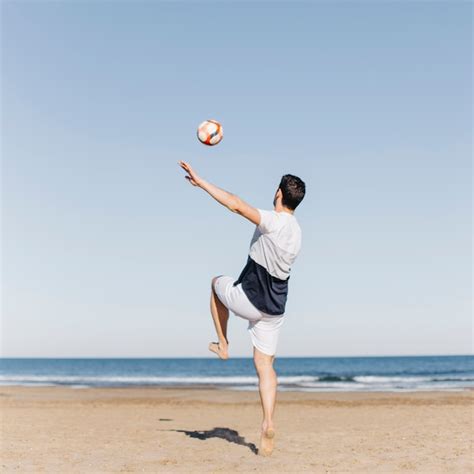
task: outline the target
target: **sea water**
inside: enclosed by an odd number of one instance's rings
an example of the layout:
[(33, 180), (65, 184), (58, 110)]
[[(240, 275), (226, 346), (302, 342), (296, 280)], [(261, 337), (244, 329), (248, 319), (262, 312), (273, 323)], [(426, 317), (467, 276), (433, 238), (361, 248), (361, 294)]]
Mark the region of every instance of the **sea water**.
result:
[[(61, 385), (75, 388), (94, 387), (166, 386), (201, 386), (211, 388), (224, 388), (240, 390), (257, 390), (257, 379), (251, 358), (235, 358), (224, 361), (214, 358), (69, 358), (0, 358), (0, 385), (46, 386)], [(280, 390), (315, 391), (403, 391), (464, 390), (474, 388), (474, 356), (461, 356), (365, 357), (279, 357), (275, 362)]]

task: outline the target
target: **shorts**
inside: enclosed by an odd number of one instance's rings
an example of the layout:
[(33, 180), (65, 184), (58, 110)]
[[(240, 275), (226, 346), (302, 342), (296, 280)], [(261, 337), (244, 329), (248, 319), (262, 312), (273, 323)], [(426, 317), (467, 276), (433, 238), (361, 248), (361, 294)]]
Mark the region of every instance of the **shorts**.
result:
[(257, 309), (249, 300), (242, 288), (241, 284), (233, 286), (235, 279), (228, 276), (218, 276), (214, 283), (214, 289), (220, 301), (232, 312), (237, 316), (249, 321), (248, 330), (250, 334), (253, 345), (261, 352), (271, 356), (275, 355), (280, 329), (283, 323), (283, 319), (284, 315), (269, 315)]

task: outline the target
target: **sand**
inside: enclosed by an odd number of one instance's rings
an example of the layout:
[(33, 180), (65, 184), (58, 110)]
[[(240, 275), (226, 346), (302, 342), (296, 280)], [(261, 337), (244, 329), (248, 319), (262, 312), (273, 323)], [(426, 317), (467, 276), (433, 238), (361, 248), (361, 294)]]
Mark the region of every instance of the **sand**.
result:
[(359, 393), (317, 393), (279, 392), (276, 416), (276, 447), (271, 458), (255, 455), (259, 440), (260, 412), (258, 393), (226, 390), (145, 388), (106, 388), (76, 389), (65, 387), (0, 387), (2, 435), (0, 466), (3, 472), (184, 472), (188, 473), (279, 472), (349, 473), (353, 472), (386, 473), (408, 472), (451, 473), (473, 472), (473, 392)]

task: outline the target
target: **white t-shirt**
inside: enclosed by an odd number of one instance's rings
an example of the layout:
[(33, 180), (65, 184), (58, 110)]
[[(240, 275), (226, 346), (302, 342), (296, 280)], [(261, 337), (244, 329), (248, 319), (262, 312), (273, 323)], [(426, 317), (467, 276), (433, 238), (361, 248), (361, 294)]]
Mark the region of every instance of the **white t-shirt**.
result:
[(288, 284), (291, 268), (301, 248), (301, 229), (294, 215), (286, 212), (269, 211), (258, 209), (261, 218), (260, 223), (256, 228), (252, 239), (247, 263), (235, 285), (241, 283), (245, 293), (254, 306), (265, 313), (273, 315), (283, 314), (287, 300)]

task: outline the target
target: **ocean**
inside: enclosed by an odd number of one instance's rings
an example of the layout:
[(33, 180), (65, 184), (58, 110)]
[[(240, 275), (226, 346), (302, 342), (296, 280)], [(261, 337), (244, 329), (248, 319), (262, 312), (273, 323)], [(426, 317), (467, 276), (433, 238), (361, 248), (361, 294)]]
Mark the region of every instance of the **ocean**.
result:
[[(44, 358), (0, 358), (0, 385), (45, 386), (69, 386), (73, 388), (149, 386), (187, 386), (244, 390), (257, 390), (257, 379), (251, 358), (235, 358), (224, 361), (214, 358)], [(279, 382), (279, 390), (318, 391), (407, 391), (464, 390), (474, 388), (474, 356), (463, 356), (361, 357), (281, 357), (276, 359), (275, 364)]]

